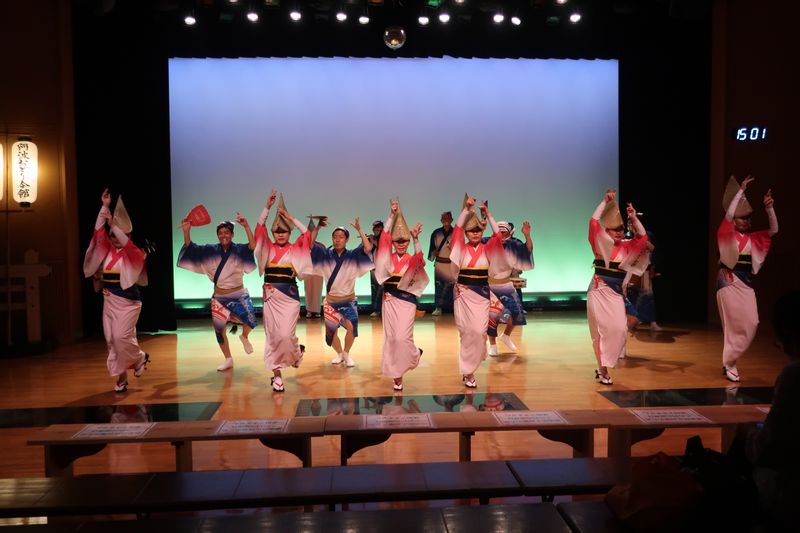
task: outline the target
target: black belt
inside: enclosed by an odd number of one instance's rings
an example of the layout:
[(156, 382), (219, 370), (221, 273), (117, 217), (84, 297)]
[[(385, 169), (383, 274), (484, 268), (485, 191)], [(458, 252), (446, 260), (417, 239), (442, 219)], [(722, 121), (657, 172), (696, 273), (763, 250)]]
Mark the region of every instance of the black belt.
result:
[(457, 281), (458, 283), (463, 285), (480, 286), (488, 286), (488, 268), (480, 268), (478, 269), (460, 269)]
[(625, 271), (619, 269), (621, 262), (610, 262), (609, 267), (605, 267), (605, 262), (601, 259), (595, 259), (594, 263), (595, 269), (595, 275), (604, 277), (624, 279), (626, 274)]

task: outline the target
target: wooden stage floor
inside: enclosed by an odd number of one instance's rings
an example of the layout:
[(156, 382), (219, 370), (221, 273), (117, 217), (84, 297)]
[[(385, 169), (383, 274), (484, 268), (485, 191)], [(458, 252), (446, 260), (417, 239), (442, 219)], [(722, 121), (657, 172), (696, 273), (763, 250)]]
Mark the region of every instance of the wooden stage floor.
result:
[[(273, 393), (263, 361), (264, 331), (258, 328), (251, 337), (256, 353), (246, 356), (236, 336), (230, 336), (236, 367), (225, 374), (215, 370), (222, 360), (209, 320), (184, 321), (177, 332), (140, 336), (141, 347), (151, 354), (152, 362), (142, 379), (131, 378), (128, 393), (113, 393), (113, 379), (107, 375), (105, 345), (100, 339), (73, 344), (46, 355), (4, 360), (0, 383), (0, 410), (38, 407), (95, 406), (197, 402), (221, 402), (214, 419), (239, 419), (293, 416), (300, 400), (392, 395), (391, 380), (380, 375), (382, 328), (380, 319), (362, 316), (352, 355), (358, 366), (350, 369), (329, 364), (334, 352), (325, 345), (322, 321), (300, 319), (297, 335), (308, 348), (301, 368), (284, 371), (285, 393)], [(722, 336), (719, 327), (666, 325), (666, 331), (653, 335), (645, 329), (629, 339), (627, 358), (612, 372), (615, 384), (609, 388), (594, 381), (595, 361), (583, 312), (552, 311), (528, 314), (528, 324), (511, 334), (519, 352), (486, 359), (477, 375), (478, 392), (513, 392), (531, 409), (618, 408), (597, 391), (690, 388), (719, 388), (731, 385), (720, 375)], [(425, 351), (420, 366), (405, 377), (405, 395), (464, 394), (457, 363), (458, 335), (451, 316), (418, 319), (414, 338)], [(457, 435), (443, 434), (426, 436), (398, 434), (382, 445), (360, 451), (350, 460), (353, 464), (458, 460)], [(200, 470), (300, 466), (296, 457), (247, 441), (195, 443), (195, 468)], [(174, 457), (170, 444), (113, 445), (96, 455), (78, 460), (75, 473), (112, 472), (173, 471)], [(544, 440), (535, 432), (478, 433), (473, 440), (473, 460), (572, 456), (569, 446)], [(0, 478), (42, 476), (44, 472), (41, 447), (27, 447), (26, 440), (41, 428), (33, 427), (0, 428), (4, 444), (0, 462)], [(764, 323), (754, 344), (739, 364), (743, 387), (771, 387), (786, 358), (774, 345), (770, 327)], [(682, 453), (686, 438), (698, 432), (669, 430), (659, 438), (635, 445), (634, 456), (657, 452)], [(313, 440), (314, 466), (339, 464), (339, 439), (326, 437)], [(708, 447), (719, 447), (718, 432), (701, 432)], [(605, 432), (596, 431), (597, 455), (605, 453)]]

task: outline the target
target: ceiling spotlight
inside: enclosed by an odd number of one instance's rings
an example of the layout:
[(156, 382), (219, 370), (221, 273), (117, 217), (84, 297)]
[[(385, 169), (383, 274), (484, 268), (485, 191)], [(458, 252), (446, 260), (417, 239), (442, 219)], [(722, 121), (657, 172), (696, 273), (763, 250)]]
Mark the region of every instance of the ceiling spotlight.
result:
[(363, 25), (365, 25), (369, 23), (370, 19), (368, 15), (364, 14), (359, 17), (358, 22)]
[(196, 18), (192, 15), (191, 14), (185, 16), (184, 21), (185, 25), (190, 26), (192, 26), (196, 24)]
[(496, 13), (493, 17), (493, 21), (498, 24), (502, 23), (504, 20), (504, 15), (501, 13)]
[(343, 22), (347, 20), (347, 14), (343, 11), (338, 11), (336, 14), (336, 18), (339, 22)]
[(289, 17), (290, 15), (291, 20), (296, 22), (301, 20), (302, 16), (301, 12), (299, 10), (295, 9), (291, 11)]
[(572, 13), (569, 18), (570, 22), (574, 23), (578, 23), (581, 19), (581, 15), (580, 14), (576, 12), (577, 13)]
[(238, 2), (238, 0), (229, 0), (229, 3), (232, 4), (237, 4)]
[(545, 19), (545, 24), (548, 26), (552, 27), (557, 26), (560, 22), (560, 17), (553, 15), (549, 16)]
[(429, 17), (425, 15), (422, 15), (418, 17), (418, 20), (419, 24), (424, 26), (428, 25), (430, 21)]
[(556, 2), (558, 5), (562, 5), (566, 4), (568, 0), (556, 0)]
[(439, 14), (438, 18), (441, 23), (445, 24), (449, 22), (450, 20), (450, 16), (447, 12), (443, 12)]
[(520, 17), (516, 16), (512, 16), (510, 20), (513, 25), (517, 26), (521, 25), (521, 21)]
[(247, 19), (251, 22), (256, 22), (259, 20), (259, 16), (257, 12), (256, 12), (252, 10), (246, 14)]
[(453, 3), (457, 5), (463, 5), (465, 2), (465, 0), (453, 0)]

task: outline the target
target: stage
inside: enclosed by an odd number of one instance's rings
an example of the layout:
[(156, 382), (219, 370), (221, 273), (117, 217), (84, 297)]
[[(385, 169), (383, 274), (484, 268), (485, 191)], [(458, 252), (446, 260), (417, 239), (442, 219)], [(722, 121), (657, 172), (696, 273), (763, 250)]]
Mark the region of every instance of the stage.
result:
[[(77, 343), (40, 356), (5, 360), (0, 385), (0, 430), (6, 444), (0, 462), (2, 477), (43, 476), (41, 449), (25, 445), (28, 437), (51, 423), (74, 422), (225, 419), (358, 413), (514, 409), (610, 409), (639, 406), (698, 405), (733, 403), (768, 403), (775, 378), (786, 358), (774, 345), (770, 326), (763, 324), (755, 341), (739, 364), (743, 381), (735, 387), (721, 376), (722, 331), (716, 326), (666, 325), (663, 332), (651, 332), (645, 328), (629, 337), (627, 356), (612, 372), (614, 386), (602, 386), (594, 380), (595, 363), (584, 313), (576, 311), (528, 312), (528, 324), (511, 334), (519, 350), (510, 354), (500, 342), (500, 356), (487, 358), (477, 373), (478, 388), (471, 392), (462, 385), (457, 364), (458, 336), (452, 316), (424, 317), (416, 322), (415, 340), (425, 350), (419, 367), (405, 376), (402, 396), (393, 393), (391, 379), (380, 375), (382, 320), (360, 315), (359, 334), (351, 354), (358, 366), (350, 369), (329, 363), (334, 352), (325, 345), (322, 320), (301, 318), (296, 333), (307, 349), (301, 368), (284, 370), (285, 393), (272, 392), (263, 362), (264, 331), (260, 328), (250, 336), (256, 352), (246, 356), (236, 335), (229, 335), (235, 364), (231, 372), (216, 372), (221, 356), (209, 320), (183, 320), (177, 332), (140, 336), (140, 345), (152, 356), (149, 368), (139, 380), (130, 375), (128, 393), (113, 393), (114, 378), (107, 376), (105, 343), (100, 339)], [(195, 468), (199, 470), (300, 466), (297, 458), (250, 441), (202, 442), (195, 445)], [(394, 435), (387, 443), (358, 452), (350, 463), (453, 461), (459, 457), (454, 435)], [(169, 444), (120, 445), (109, 446), (102, 452), (76, 462), (75, 473), (169, 471), (175, 467)], [(473, 440), (473, 460), (571, 456), (570, 448), (527, 431), (479, 433)], [(633, 453), (639, 456), (659, 450), (681, 454), (686, 438), (698, 431), (668, 430), (661, 437), (635, 445)], [(339, 464), (339, 441), (334, 437), (313, 440), (314, 466)], [(701, 432), (708, 447), (719, 447), (718, 431)], [(605, 435), (596, 431), (597, 455), (604, 455)]]

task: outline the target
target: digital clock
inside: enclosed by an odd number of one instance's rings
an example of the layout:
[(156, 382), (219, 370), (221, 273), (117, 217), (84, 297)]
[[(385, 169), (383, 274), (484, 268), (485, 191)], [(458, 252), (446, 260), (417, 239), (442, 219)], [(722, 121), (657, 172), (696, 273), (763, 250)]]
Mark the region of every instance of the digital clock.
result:
[(742, 142), (761, 141), (765, 141), (767, 137), (767, 128), (758, 126), (746, 126), (737, 128), (735, 131), (734, 140)]

